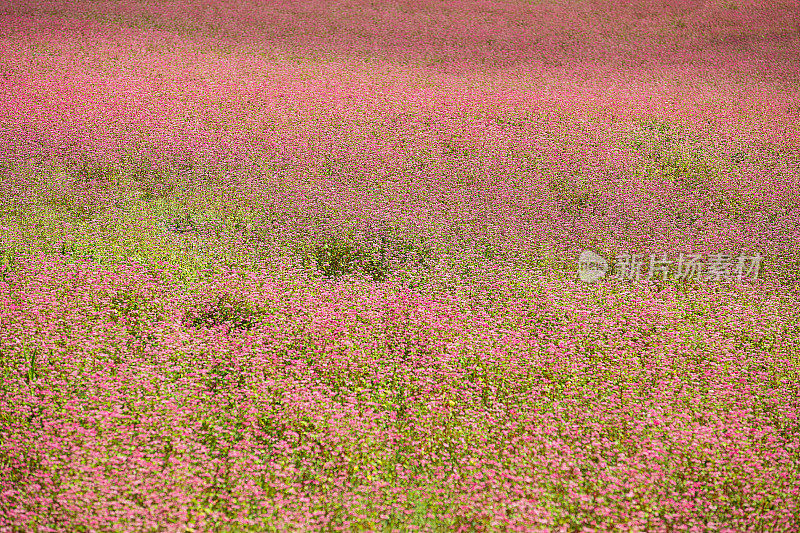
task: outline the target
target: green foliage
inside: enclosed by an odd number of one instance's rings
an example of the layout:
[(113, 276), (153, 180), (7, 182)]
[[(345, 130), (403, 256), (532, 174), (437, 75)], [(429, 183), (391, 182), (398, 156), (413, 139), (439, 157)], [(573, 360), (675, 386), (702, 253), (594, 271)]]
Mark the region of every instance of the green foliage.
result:
[(360, 268), (376, 282), (384, 281), (389, 277), (394, 266), (402, 267), (417, 266), (425, 268), (430, 268), (431, 250), (399, 237), (385, 235), (381, 235), (362, 250), (363, 258)]
[(190, 214), (186, 213), (186, 214), (171, 218), (165, 225), (167, 230), (179, 233), (184, 233), (193, 232), (197, 230), (195, 222)]
[(60, 194), (50, 200), (46, 203), (64, 215), (80, 222), (88, 222), (94, 218), (99, 209), (98, 206), (88, 203), (84, 197), (72, 192), (64, 194)]
[(355, 269), (355, 265), (364, 258), (363, 252), (357, 247), (334, 238), (328, 238), (324, 242), (312, 246), (308, 257), (313, 261), (314, 265), (321, 274), (327, 278), (336, 278), (342, 275), (352, 273)]
[(156, 165), (147, 155), (127, 155), (122, 157), (122, 164), (130, 178), (137, 182), (144, 192), (143, 201), (148, 201), (167, 196), (171, 193), (176, 185), (171, 177), (171, 172), (165, 167)]
[(551, 177), (548, 181), (548, 186), (558, 199), (561, 212), (565, 214), (581, 215), (585, 209), (591, 205), (595, 195), (590, 188), (586, 179), (575, 175), (572, 179), (560, 175)]
[(749, 159), (748, 155), (744, 152), (740, 151), (737, 151), (732, 154), (730, 158), (731, 162), (735, 165), (739, 165), (744, 163), (748, 161)]
[(87, 162), (83, 162), (75, 171), (75, 175), (80, 182), (86, 183), (90, 183), (94, 181), (105, 181), (118, 179), (120, 175), (120, 171), (117, 165), (109, 163)]
[(480, 253), (486, 260), (491, 261), (497, 258), (502, 256), (503, 252), (501, 247), (497, 244), (488, 239), (481, 239), (479, 243), (478, 249)]
[(280, 419), (264, 415), (258, 417), (257, 422), (257, 426), (254, 438), (260, 444), (266, 444), (270, 446), (270, 452), (274, 444), (284, 439), (285, 433), (290, 429), (286, 423), (280, 421)]
[(680, 140), (680, 136), (668, 122), (664, 122), (656, 119), (651, 119), (640, 122), (638, 131), (634, 133), (631, 143), (632, 147), (649, 159), (656, 160), (660, 160), (664, 152), (673, 149), (676, 143)]
[(128, 344), (129, 349), (134, 342), (151, 343), (155, 341), (155, 336), (150, 332), (154, 324), (162, 319), (162, 308), (151, 301), (134, 288), (118, 291), (111, 299), (110, 306), (112, 319), (116, 322), (124, 320), (133, 339)]
[(656, 119), (651, 119), (642, 122), (641, 126), (643, 130), (651, 132), (655, 132), (666, 136), (668, 140), (672, 140), (670, 133), (671, 128), (668, 122), (663, 122)]
[(693, 156), (687, 156), (676, 153), (672, 153), (661, 159), (659, 163), (659, 169), (662, 175), (669, 178), (672, 182), (686, 192), (708, 192), (713, 169), (710, 165), (698, 158)]
[(16, 268), (17, 264), (16, 254), (10, 249), (0, 246), (0, 277), (5, 283), (12, 271)]
[[(252, 230), (254, 215), (245, 209), (238, 209), (232, 210), (228, 209), (223, 211), (219, 216), (219, 221), (223, 223), (228, 232), (234, 234), (246, 233)], [(193, 215), (196, 222), (202, 222), (198, 214)], [(208, 222), (214, 219), (206, 213), (205, 221)]]
[(425, 247), (419, 246), (400, 237), (381, 235), (374, 238), (366, 240), (364, 244), (359, 245), (333, 237), (329, 237), (318, 243), (299, 250), (304, 267), (313, 267), (323, 276), (329, 279), (336, 279), (346, 274), (361, 273), (374, 282), (387, 281), (395, 268), (418, 266), (427, 269), (430, 265), (431, 251)]
[(225, 325), (229, 334), (232, 330), (249, 330), (256, 326), (261, 320), (264, 310), (254, 306), (248, 301), (239, 299), (227, 293), (217, 297), (214, 302), (200, 309), (192, 309), (186, 312), (184, 319), (184, 323), (196, 328), (208, 327), (212, 328)]
[(82, 259), (89, 260), (96, 263), (101, 264), (103, 263), (103, 259), (93, 250), (83, 250), (75, 243), (63, 242), (59, 244), (58, 251), (61, 255), (64, 255), (74, 259)]
[(185, 175), (192, 172), (196, 169), (197, 165), (194, 159), (190, 153), (184, 152), (173, 158), (172, 159), (172, 167), (175, 172)]
[(498, 125), (504, 126), (504, 125), (524, 128), (529, 127), (535, 123), (535, 116), (525, 113), (527, 114), (518, 115), (498, 116), (493, 119)]

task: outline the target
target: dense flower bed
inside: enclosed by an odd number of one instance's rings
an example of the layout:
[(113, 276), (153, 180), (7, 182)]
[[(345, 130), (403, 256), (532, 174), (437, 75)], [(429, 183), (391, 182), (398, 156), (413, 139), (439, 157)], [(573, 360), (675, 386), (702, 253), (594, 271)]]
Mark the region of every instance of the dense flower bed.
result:
[[(796, 11), (777, 2), (483, 2), (260, 2), (100, 3), (77, 0), (53, 5), (14, 3), (0, 13), (0, 498), (0, 533), (39, 531), (798, 531), (800, 511), (799, 333), (800, 241)], [(642, 259), (716, 258), (717, 279), (669, 277), (607, 275), (586, 283), (578, 278), (578, 257), (587, 257), (595, 273), (629, 254)], [(752, 278), (726, 277), (724, 257), (763, 257)]]

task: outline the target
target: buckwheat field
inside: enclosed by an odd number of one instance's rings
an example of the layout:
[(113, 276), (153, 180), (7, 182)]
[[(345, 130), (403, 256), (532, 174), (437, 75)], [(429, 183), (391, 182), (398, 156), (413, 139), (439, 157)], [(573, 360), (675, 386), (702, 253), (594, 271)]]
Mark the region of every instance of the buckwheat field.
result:
[(281, 532), (285, 531), (466, 532), (800, 532), (800, 62), (800, 17), (796, 1), (396, 1), (0, 1), (0, 532)]

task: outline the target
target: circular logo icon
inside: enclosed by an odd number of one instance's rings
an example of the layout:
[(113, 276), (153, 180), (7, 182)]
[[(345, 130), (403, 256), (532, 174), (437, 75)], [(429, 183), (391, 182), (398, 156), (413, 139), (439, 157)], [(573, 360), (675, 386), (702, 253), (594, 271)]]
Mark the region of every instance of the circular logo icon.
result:
[(585, 250), (580, 255), (578, 261), (578, 274), (580, 279), (585, 282), (593, 282), (604, 277), (608, 269), (608, 263), (604, 258), (589, 250)]

